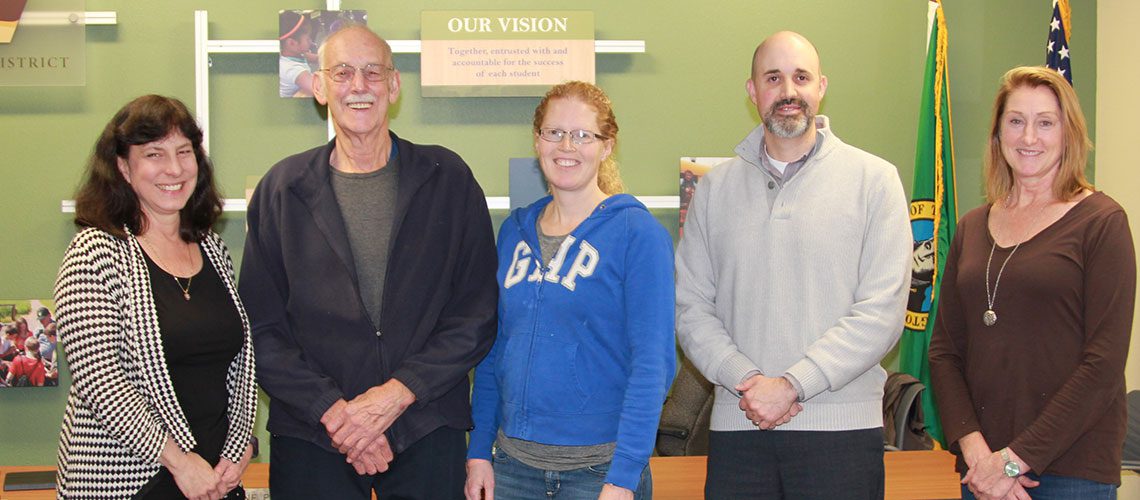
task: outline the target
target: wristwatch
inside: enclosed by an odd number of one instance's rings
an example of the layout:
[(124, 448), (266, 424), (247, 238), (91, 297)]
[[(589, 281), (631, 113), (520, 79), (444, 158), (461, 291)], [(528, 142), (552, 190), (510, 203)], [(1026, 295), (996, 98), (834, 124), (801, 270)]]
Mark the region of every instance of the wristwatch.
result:
[(1000, 450), (1001, 457), (1005, 460), (1004, 469), (1004, 474), (1008, 477), (1013, 478), (1018, 477), (1021, 473), (1021, 469), (1019, 465), (1016, 461), (1011, 460), (1007, 447)]

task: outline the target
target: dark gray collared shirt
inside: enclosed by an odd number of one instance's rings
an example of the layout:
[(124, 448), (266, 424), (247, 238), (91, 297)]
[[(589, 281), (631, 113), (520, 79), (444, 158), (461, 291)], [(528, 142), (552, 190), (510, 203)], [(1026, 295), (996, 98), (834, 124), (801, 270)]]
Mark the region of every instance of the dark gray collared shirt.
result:
[(815, 145), (803, 156), (799, 159), (788, 163), (783, 172), (783, 173), (772, 164), (766, 151), (765, 141), (763, 137), (761, 139), (759, 152), (760, 166), (764, 168), (777, 184), (781, 186), (794, 176), (819, 149), (823, 142), (825, 133), (817, 128)]

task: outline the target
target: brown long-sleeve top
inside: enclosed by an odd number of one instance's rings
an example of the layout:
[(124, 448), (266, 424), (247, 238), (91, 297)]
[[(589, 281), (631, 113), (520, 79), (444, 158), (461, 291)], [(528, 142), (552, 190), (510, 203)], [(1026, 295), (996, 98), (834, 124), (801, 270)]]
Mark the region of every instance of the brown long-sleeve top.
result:
[[(1136, 281), (1136, 260), (1126, 215), (1118, 203), (1099, 191), (1082, 200), (1056, 222), (1022, 244), (1002, 272), (993, 307), (998, 319), (995, 325), (986, 327), (981, 319), (986, 308), (986, 268), (993, 241), (987, 226), (990, 205), (979, 206), (960, 219), (941, 280), (940, 303), (929, 352), (933, 386), (947, 442), (958, 457), (958, 471), (966, 471), (957, 440), (979, 430), (993, 450), (1008, 446), (1038, 473), (1057, 474), (1117, 485), (1126, 421), (1124, 369), (1130, 340)], [(998, 247), (993, 252), (990, 274), (991, 291), (998, 272), (1013, 248)]]

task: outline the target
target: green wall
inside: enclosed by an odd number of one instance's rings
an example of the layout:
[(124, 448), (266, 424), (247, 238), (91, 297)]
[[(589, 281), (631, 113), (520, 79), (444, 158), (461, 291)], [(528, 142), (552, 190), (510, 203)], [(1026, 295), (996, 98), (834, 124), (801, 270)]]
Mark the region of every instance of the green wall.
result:
[[(597, 38), (645, 40), (645, 54), (598, 54), (597, 81), (612, 96), (622, 132), (618, 155), (630, 193), (644, 195), (676, 195), (679, 156), (726, 156), (758, 120), (743, 88), (753, 48), (766, 35), (781, 28), (800, 31), (817, 44), (830, 87), (822, 106), (839, 137), (896, 163), (909, 192), (925, 46), (926, 3), (922, 0), (801, 1), (729, 0), (710, 2), (582, 0), (574, 6), (595, 11)], [(0, 273), (0, 297), (49, 297), (58, 263), (74, 230), (69, 216), (60, 212), (60, 200), (71, 198), (89, 150), (106, 121), (126, 101), (145, 92), (173, 95), (194, 106), (193, 10), (208, 9), (212, 39), (275, 39), (277, 10), (284, 8), (322, 8), (323, 2), (224, 1), (220, 0), (137, 2), (87, 0), (87, 10), (116, 10), (119, 25), (87, 27), (88, 74), (86, 87), (0, 88), (0, 172), (5, 190), (0, 232), (7, 237)], [(980, 203), (980, 155), (997, 79), (1011, 66), (1043, 63), (1049, 13), (1048, 0), (946, 0), (959, 202), (963, 211)], [(324, 142), (327, 128), (320, 109), (310, 101), (277, 99), (276, 56), (268, 54), (234, 55), (214, 55), (211, 80), (212, 156), (226, 197), (242, 198), (247, 176), (257, 176), (281, 157)], [(403, 95), (394, 110), (393, 130), (417, 142), (446, 144), (466, 158), (489, 196), (507, 196), (507, 158), (531, 155), (530, 120), (537, 98), (420, 98), (418, 55), (397, 55), (395, 61), (403, 76)], [(0, 428), (8, 429), (0, 447), (0, 465), (52, 464), (67, 387), (54, 389), (0, 389)], [(369, 24), (389, 39), (418, 39), (421, 9), (535, 9), (535, 3), (521, 0), (439, 1), (431, 2), (342, 2), (342, 8), (370, 10)], [(1074, 32), (1072, 46), (1076, 86), (1091, 126), (1095, 121), (1096, 2), (1073, 2)], [(230, 213), (219, 230), (239, 260), (244, 238), (242, 213)], [(660, 218), (675, 230), (674, 211), (661, 211)]]

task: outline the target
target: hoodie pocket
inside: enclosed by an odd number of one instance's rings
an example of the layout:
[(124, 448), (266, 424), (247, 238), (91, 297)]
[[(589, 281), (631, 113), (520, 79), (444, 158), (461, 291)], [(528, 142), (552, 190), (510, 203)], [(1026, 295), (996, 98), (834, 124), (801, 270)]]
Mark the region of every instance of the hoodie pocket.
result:
[(583, 389), (578, 377), (578, 343), (557, 340), (542, 336), (516, 335), (509, 339), (496, 371), (502, 375), (500, 386), (504, 400), (513, 406), (523, 406), (527, 409), (547, 413), (578, 414), (586, 407), (588, 396)]

